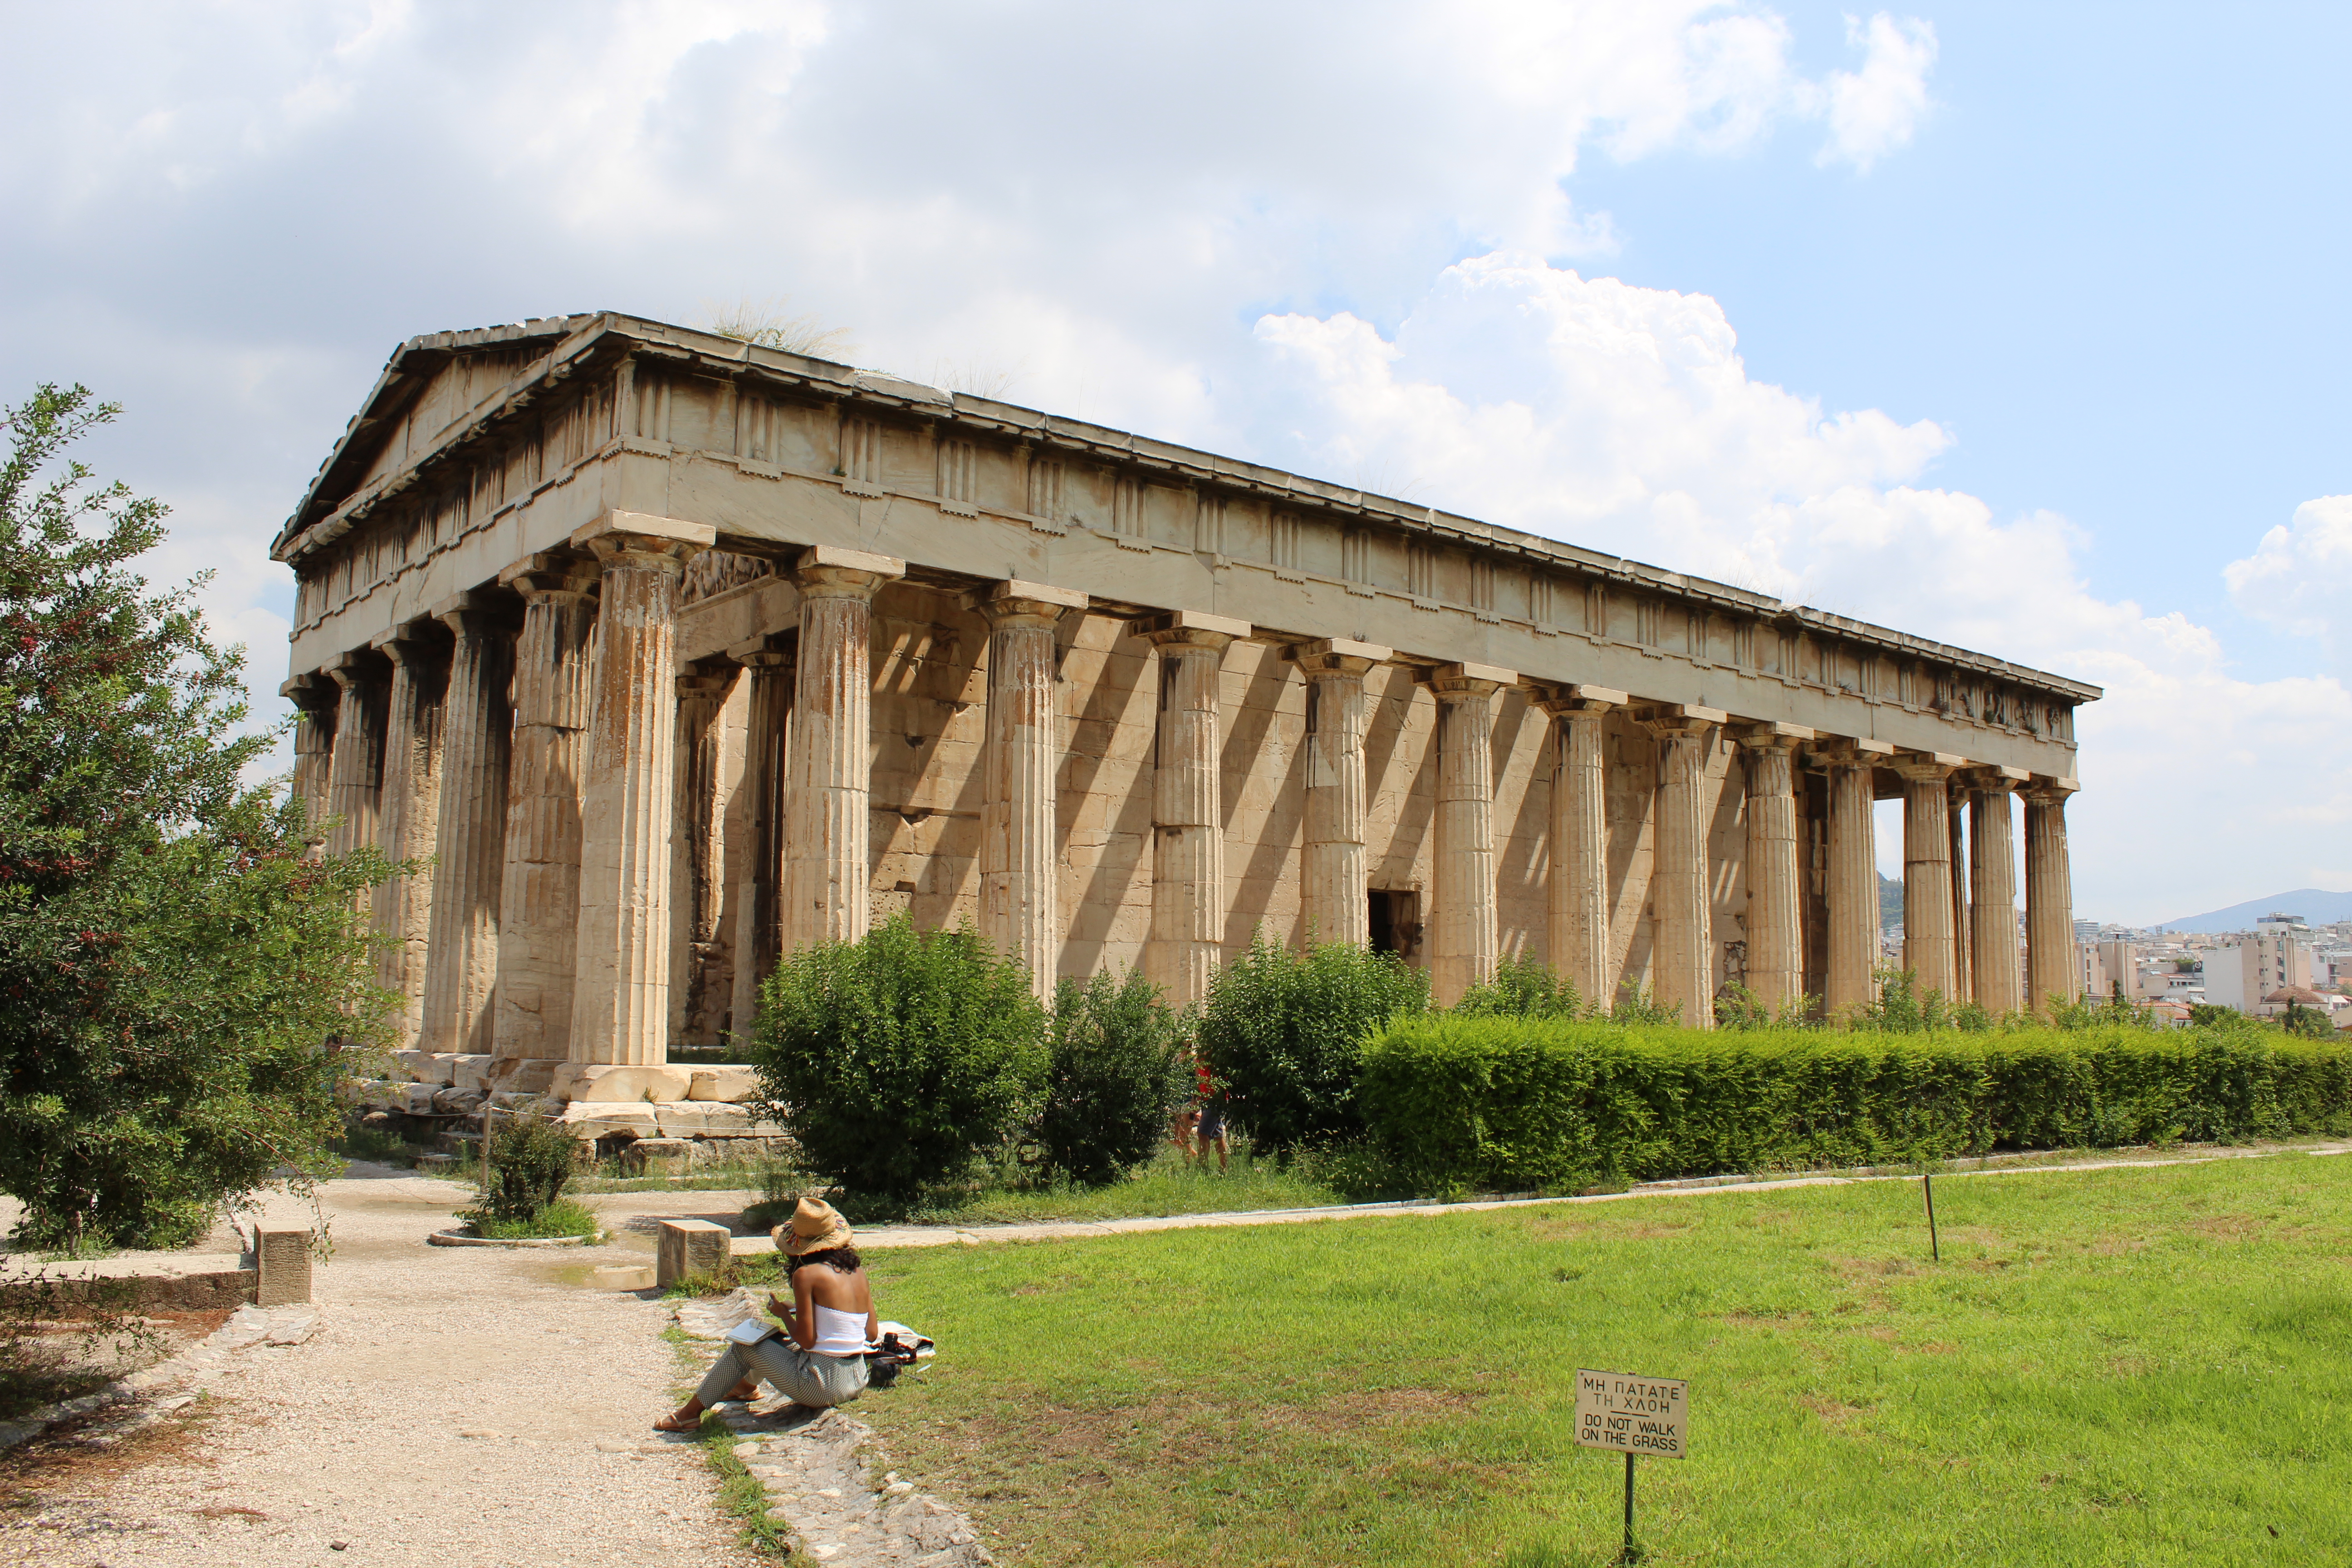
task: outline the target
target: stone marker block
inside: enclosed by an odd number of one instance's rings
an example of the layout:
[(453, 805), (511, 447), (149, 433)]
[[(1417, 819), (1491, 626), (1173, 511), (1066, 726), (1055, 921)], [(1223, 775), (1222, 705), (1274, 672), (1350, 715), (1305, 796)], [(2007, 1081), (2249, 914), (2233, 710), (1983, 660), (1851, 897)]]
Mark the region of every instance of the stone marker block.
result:
[(757, 1098), (760, 1091), (756, 1071), (749, 1067), (724, 1066), (708, 1068), (698, 1068), (692, 1072), (687, 1100), (697, 1101), (742, 1103)]
[(660, 1222), (656, 1250), (656, 1284), (663, 1289), (691, 1274), (714, 1275), (723, 1270), (730, 1261), (730, 1233), (725, 1226), (705, 1220), (667, 1220)]
[(311, 1269), (310, 1234), (306, 1230), (260, 1231), (256, 1235), (258, 1272), (256, 1304), (263, 1308), (295, 1303), (309, 1303), (311, 1299)]
[(655, 1175), (682, 1173), (694, 1163), (695, 1147), (689, 1139), (665, 1136), (639, 1139), (619, 1152), (618, 1160), (622, 1169), (635, 1174)]

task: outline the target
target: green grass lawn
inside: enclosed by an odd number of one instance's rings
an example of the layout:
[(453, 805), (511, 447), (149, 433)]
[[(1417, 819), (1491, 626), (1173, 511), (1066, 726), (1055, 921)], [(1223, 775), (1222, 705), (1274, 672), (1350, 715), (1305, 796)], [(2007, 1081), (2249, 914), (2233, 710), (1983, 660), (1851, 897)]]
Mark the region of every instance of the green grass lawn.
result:
[(1622, 1459), (1571, 1445), (1570, 1418), (1578, 1366), (1691, 1380), (1691, 1459), (1642, 1462), (1640, 1532), (1652, 1563), (1727, 1564), (2343, 1564), (2352, 1547), (2352, 1159), (2294, 1155), (2151, 1170), (1946, 1178), (1937, 1184), (1944, 1262), (1930, 1264), (1916, 1182), (1834, 1187), (873, 1255), (880, 1310), (939, 1337), (940, 1359), (912, 1385), (870, 1394), (854, 1412), (880, 1428), (905, 1468), (962, 1499), (1023, 1563), (1603, 1563), (1617, 1552)]

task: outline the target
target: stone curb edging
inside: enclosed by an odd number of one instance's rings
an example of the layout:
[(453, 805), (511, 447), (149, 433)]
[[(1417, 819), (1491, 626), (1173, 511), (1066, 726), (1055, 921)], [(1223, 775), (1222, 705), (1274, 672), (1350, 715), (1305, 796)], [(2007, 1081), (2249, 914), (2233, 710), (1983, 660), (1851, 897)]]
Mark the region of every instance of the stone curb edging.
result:
[[(0, 1452), (29, 1442), (55, 1426), (109, 1407), (136, 1403), (166, 1386), (219, 1367), (228, 1353), (266, 1341), (278, 1346), (302, 1343), (315, 1332), (320, 1317), (316, 1308), (309, 1305), (264, 1309), (249, 1304), (241, 1307), (210, 1336), (154, 1366), (110, 1382), (93, 1394), (37, 1409), (13, 1421), (0, 1422)], [(156, 1401), (149, 1409), (155, 1418), (194, 1401), (195, 1393)]]
[(574, 1247), (592, 1245), (600, 1241), (602, 1237), (575, 1236), (547, 1237), (489, 1238), (466, 1234), (462, 1228), (452, 1227), (430, 1233), (425, 1239), (428, 1246), (456, 1247), (470, 1247), (516, 1248)]

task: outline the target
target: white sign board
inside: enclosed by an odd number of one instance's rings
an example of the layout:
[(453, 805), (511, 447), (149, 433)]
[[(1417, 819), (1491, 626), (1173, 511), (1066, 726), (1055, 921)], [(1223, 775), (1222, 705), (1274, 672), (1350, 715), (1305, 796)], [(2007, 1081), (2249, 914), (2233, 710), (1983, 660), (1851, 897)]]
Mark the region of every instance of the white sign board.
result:
[(1685, 1458), (1687, 1428), (1687, 1382), (1648, 1378), (1624, 1373), (1580, 1369), (1578, 1373), (1575, 1409), (1576, 1441), (1579, 1445), (1660, 1458)]

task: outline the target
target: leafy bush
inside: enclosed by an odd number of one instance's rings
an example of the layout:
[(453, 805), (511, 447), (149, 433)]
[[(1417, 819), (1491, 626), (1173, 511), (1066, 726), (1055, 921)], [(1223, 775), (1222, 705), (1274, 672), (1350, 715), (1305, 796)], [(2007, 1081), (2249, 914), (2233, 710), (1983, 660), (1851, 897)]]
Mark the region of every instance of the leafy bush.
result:
[(1172, 1112), (1193, 1089), (1177, 1018), (1139, 970), (1118, 981), (1104, 970), (1084, 983), (1065, 978), (1058, 986), (1049, 1033), (1050, 1056), (1045, 1102), (1036, 1130), (1045, 1172), (1087, 1184), (1103, 1184), (1151, 1160), (1166, 1135)]
[(1417, 1191), (1571, 1189), (1597, 1182), (1932, 1159), (2002, 1148), (2097, 1146), (2352, 1131), (2352, 1046), (2299, 1040), (2273, 1031), (2022, 1028), (1995, 1034), (1755, 1030), (1722, 1033), (1580, 1023), (1436, 1016), (1400, 1020), (1366, 1043), (1356, 1098), (1380, 1149)]
[(1385, 954), (1346, 944), (1320, 944), (1298, 953), (1259, 931), (1246, 954), (1217, 972), (1199, 1028), (1199, 1050), (1231, 1098), (1230, 1118), (1263, 1149), (1281, 1154), (1299, 1146), (1350, 1137), (1363, 1129), (1354, 1100), (1360, 1042), (1367, 1034), (1398, 1016), (1422, 1014), (1428, 1006), (1428, 976)]
[(478, 1211), (467, 1211), (478, 1235), (486, 1238), (512, 1239), (582, 1236), (593, 1238), (601, 1229), (593, 1212), (573, 1198), (560, 1198), (528, 1216), (504, 1219), (481, 1217)]
[(932, 1184), (960, 1177), (982, 1153), (1002, 1145), (1038, 1108), (1046, 1071), (1045, 1016), (1020, 964), (998, 958), (971, 929), (922, 933), (901, 913), (853, 943), (821, 944), (782, 959), (765, 984), (751, 1053), (774, 1114), (796, 1139), (803, 1165), (824, 1181), (866, 1196), (903, 1202)]
[[(463, 1214), (486, 1236), (493, 1234), (492, 1226), (530, 1225), (558, 1203), (584, 1155), (583, 1143), (566, 1127), (528, 1115), (498, 1120), (491, 1142), (489, 1180), (477, 1206)], [(519, 1234), (572, 1234), (532, 1231)]]
[(1583, 999), (1574, 983), (1559, 978), (1550, 968), (1534, 958), (1501, 959), (1492, 979), (1471, 986), (1451, 1010), (1458, 1016), (1576, 1019), (1589, 1014)]

